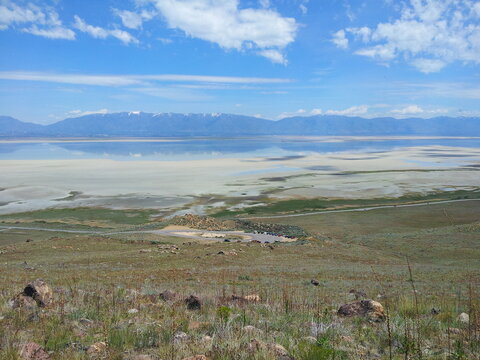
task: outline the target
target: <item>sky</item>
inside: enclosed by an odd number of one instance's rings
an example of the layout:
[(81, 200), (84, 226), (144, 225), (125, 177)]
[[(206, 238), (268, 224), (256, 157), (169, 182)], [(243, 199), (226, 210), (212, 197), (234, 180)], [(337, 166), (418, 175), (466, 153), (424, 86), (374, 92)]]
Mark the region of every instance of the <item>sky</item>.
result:
[(480, 116), (480, 0), (141, 0), (0, 0), (0, 115), (8, 115), (24, 121), (46, 124), (85, 114), (127, 111), (197, 113), (230, 113), (250, 115), (276, 120), (284, 117), (329, 114), (369, 117), (384, 116), (399, 117)]

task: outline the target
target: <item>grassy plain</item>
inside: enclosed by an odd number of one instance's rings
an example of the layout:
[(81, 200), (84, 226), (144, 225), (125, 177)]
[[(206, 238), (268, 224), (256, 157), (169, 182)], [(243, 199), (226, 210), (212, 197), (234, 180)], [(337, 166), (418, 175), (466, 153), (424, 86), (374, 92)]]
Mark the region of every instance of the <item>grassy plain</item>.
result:
[[(189, 241), (184, 239), (146, 234), (91, 235), (15, 229), (0, 230), (0, 359), (19, 359), (18, 346), (29, 341), (35, 341), (51, 353), (52, 359), (88, 359), (87, 348), (100, 340), (107, 344), (106, 351), (98, 356), (109, 359), (131, 359), (140, 354), (150, 355), (154, 359), (180, 359), (198, 354), (206, 355), (210, 359), (281, 359), (270, 344), (281, 344), (294, 359), (480, 359), (479, 305), (480, 277), (480, 200), (405, 208), (395, 208), (283, 218), (258, 219), (259, 222), (298, 225), (312, 235), (293, 243), (272, 245)], [(149, 211), (117, 211), (102, 209), (45, 210), (0, 217), (1, 225), (103, 230), (151, 228), (165, 224), (154, 219)], [(47, 308), (31, 311), (10, 309), (6, 302), (23, 289), (24, 284), (41, 277), (55, 289), (55, 303)], [(371, 298), (382, 303), (387, 311), (389, 321), (373, 323), (364, 318), (340, 318), (335, 314), (339, 306), (351, 301), (349, 289), (363, 290)], [(258, 294), (262, 300), (257, 303), (235, 303), (227, 298), (233, 294)], [(204, 302), (200, 311), (187, 310), (182, 298), (194, 293)], [(165, 302), (159, 299), (158, 294), (168, 288), (179, 294), (179, 301)], [(469, 323), (458, 321), (458, 315), (463, 312), (469, 314)], [(174, 340), (181, 331), (189, 337), (184, 341)], [(437, 316), (430, 313), (432, 308), (441, 310)], [(353, 201), (352, 206), (372, 205)], [(312, 286), (310, 279), (316, 279), (320, 285)], [(259, 346), (252, 348), (252, 339), (256, 339)], [(253, 325), (256, 330), (246, 330), (245, 325)]]

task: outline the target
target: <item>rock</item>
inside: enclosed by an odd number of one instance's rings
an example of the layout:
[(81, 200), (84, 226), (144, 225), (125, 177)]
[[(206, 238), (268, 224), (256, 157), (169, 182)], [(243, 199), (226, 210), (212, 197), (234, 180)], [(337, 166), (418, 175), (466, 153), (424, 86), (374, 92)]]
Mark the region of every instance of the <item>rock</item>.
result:
[(337, 312), (338, 315), (347, 317), (358, 316), (366, 316), (369, 320), (377, 322), (385, 320), (385, 315), (383, 306), (380, 303), (373, 300), (360, 300), (348, 304), (342, 305)]
[(23, 294), (19, 294), (12, 299), (8, 301), (8, 306), (12, 308), (12, 309), (23, 308), (28, 309), (32, 309), (37, 307), (37, 304), (35, 300), (31, 297), (22, 295)]
[(284, 357), (289, 355), (287, 350), (281, 345), (279, 344), (274, 343), (272, 344), (268, 344), (268, 348), (275, 356), (280, 357)]
[(434, 316), (440, 314), (441, 310), (438, 308), (433, 307), (430, 312), (432, 316), (433, 314)]
[(191, 295), (183, 301), (187, 304), (187, 309), (192, 310), (200, 310), (202, 305), (200, 300), (197, 296)]
[(175, 344), (179, 344), (188, 341), (190, 337), (184, 332), (178, 331), (180, 332), (175, 333), (173, 337), (173, 343)]
[(205, 344), (203, 345), (211, 345), (211, 344), (213, 340), (214, 339), (210, 336), (206, 335), (202, 337), (201, 342)]
[(134, 308), (128, 310), (128, 314), (135, 314), (139, 312), (139, 310)]
[(196, 355), (194, 356), (181, 359), (183, 360), (208, 360), (208, 358), (204, 355)]
[(51, 288), (41, 279), (38, 279), (34, 281), (26, 285), (26, 286), (22, 292), (9, 301), (9, 305), (13, 308), (26, 307), (32, 307), (36, 305), (42, 307), (49, 305), (53, 299), (53, 293)]
[(457, 321), (462, 322), (460, 323), (468, 324), (470, 319), (469, 318), (469, 314), (468, 314), (464, 312), (463, 312), (457, 317)]
[(313, 278), (310, 282), (311, 284), (315, 286), (319, 286), (320, 283), (318, 283), (320, 282), (314, 279)]
[(166, 290), (159, 294), (159, 296), (160, 298), (165, 301), (171, 301), (175, 300), (178, 296), (177, 293), (169, 290)]
[(33, 342), (30, 342), (23, 345), (20, 352), (20, 358), (23, 360), (49, 360), (50, 358), (49, 354), (39, 345), (38, 344)]
[(107, 344), (104, 342), (98, 342), (93, 344), (88, 347), (87, 352), (88, 356), (94, 358), (98, 357), (102, 355), (106, 352), (107, 348)]

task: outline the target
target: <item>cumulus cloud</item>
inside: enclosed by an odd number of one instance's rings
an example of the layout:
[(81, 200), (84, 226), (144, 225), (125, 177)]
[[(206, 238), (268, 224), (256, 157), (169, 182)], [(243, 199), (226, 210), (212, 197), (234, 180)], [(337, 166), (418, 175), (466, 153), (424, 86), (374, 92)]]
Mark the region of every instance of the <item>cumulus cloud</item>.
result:
[(82, 19), (76, 15), (74, 17), (75, 20), (74, 27), (80, 31), (88, 34), (95, 38), (105, 39), (110, 36), (116, 38), (126, 44), (134, 43), (138, 43), (137, 39), (129, 33), (123, 30), (115, 29), (106, 29), (101, 27), (95, 26), (88, 24)]
[(394, 114), (404, 115), (413, 114), (419, 114), (424, 113), (424, 110), (420, 107), (417, 105), (410, 105), (400, 109), (395, 109), (391, 111)]
[[(225, 49), (248, 50), (252, 49), (258, 54), (278, 63), (286, 63), (282, 53), (286, 46), (295, 40), (298, 26), (295, 19), (281, 16), (277, 11), (267, 8), (239, 8), (239, 0), (150, 0), (161, 14), (170, 28), (182, 30), (186, 35), (215, 43)], [(263, 6), (269, 6), (268, 2), (263, 1)]]
[(343, 49), (347, 49), (349, 44), (349, 40), (346, 37), (346, 35), (345, 30), (340, 30), (335, 33), (334, 34), (331, 40), (336, 46)]
[(328, 110), (323, 114), (330, 115), (337, 115), (352, 116), (356, 116), (368, 114), (369, 106), (365, 105), (361, 105), (359, 106), (353, 106), (346, 109), (340, 110)]
[[(411, 0), (403, 6), (397, 19), (392, 21), (378, 24), (374, 27), (350, 28), (345, 29), (345, 38), (348, 33), (356, 40), (368, 45), (355, 50), (355, 54), (369, 57), (382, 62), (388, 62), (401, 58), (422, 72), (427, 73), (439, 71), (448, 64), (457, 61), (464, 63), (480, 64), (480, 25), (478, 21), (480, 14), (480, 2), (471, 0), (458, 1), (454, 0)], [(348, 42), (344, 40), (340, 29), (336, 34), (337, 47), (347, 48)]]
[(132, 11), (115, 9), (115, 8), (111, 11), (121, 19), (123, 25), (128, 28), (133, 29), (138, 29), (142, 27), (144, 21), (152, 20), (156, 13), (145, 10), (143, 10), (137, 13)]
[(0, 0), (0, 30), (6, 30), (13, 27), (18, 29), (23, 32), (52, 39), (64, 39), (71, 40), (75, 39), (75, 32), (64, 26), (57, 13), (53, 8), (47, 6), (41, 7), (29, 2), (22, 6), (10, 0)]
[(405, 116), (416, 115), (418, 116), (423, 115), (423, 116), (443, 114), (449, 112), (449, 109), (435, 108), (426, 109), (420, 106), (416, 105), (409, 105), (404, 107), (396, 109), (391, 110), (390, 113), (401, 117)]

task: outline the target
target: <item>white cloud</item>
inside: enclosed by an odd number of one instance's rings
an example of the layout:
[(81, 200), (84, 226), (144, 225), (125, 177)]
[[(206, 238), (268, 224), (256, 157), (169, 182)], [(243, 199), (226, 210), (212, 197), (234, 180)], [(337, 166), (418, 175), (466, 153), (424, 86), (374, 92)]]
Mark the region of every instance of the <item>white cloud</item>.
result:
[(92, 75), (70, 74), (43, 73), (39, 72), (0, 72), (0, 79), (8, 80), (48, 82), (81, 85), (113, 86), (119, 86), (138, 85), (143, 82), (139, 79), (134, 77), (110, 75)]
[(410, 105), (400, 109), (395, 109), (391, 111), (394, 114), (404, 115), (413, 114), (419, 114), (424, 113), (424, 110), (420, 107), (417, 105)]
[(444, 61), (436, 59), (426, 59), (420, 58), (412, 61), (412, 65), (413, 65), (419, 70), (424, 73), (431, 73), (440, 71), (440, 70), (446, 66), (446, 64)]
[(449, 111), (448, 109), (440, 108), (432, 108), (426, 109), (420, 106), (416, 105), (408, 105), (406, 106), (398, 109), (394, 109), (390, 111), (391, 114), (396, 115), (400, 117), (415, 115), (418, 116), (422, 115), (423, 116), (429, 116), (448, 113)]
[(23, 32), (52, 39), (64, 39), (71, 40), (75, 39), (75, 33), (71, 30), (63, 26), (62, 22), (59, 18), (58, 13), (52, 8), (47, 6), (41, 7), (29, 2), (21, 6), (10, 0), (0, 0), (0, 30), (6, 30), (12, 27), (16, 27)]
[(169, 44), (173, 42), (173, 40), (168, 38), (157, 38), (157, 41), (158, 39), (161, 43), (167, 45), (165, 44)]
[(300, 3), (299, 8), (303, 15), (306, 15), (308, 12), (308, 8), (304, 5), (306, 4), (301, 4)]
[(134, 43), (138, 43), (138, 40), (129, 33), (125, 31), (117, 29), (107, 29), (100, 27), (95, 26), (88, 24), (82, 19), (76, 15), (74, 17), (75, 20), (74, 27), (80, 31), (87, 33), (93, 37), (96, 38), (104, 39), (110, 36), (116, 38), (126, 44)]
[(155, 12), (150, 12), (146, 10), (143, 10), (138, 13), (126, 10), (112, 9), (113, 13), (118, 16), (121, 20), (124, 26), (131, 29), (138, 29), (142, 27), (144, 21), (150, 20), (155, 16)]
[(355, 38), (362, 39), (360, 40), (364, 42), (368, 42), (370, 41), (372, 32), (370, 28), (366, 27), (363, 27), (359, 28), (347, 28), (347, 31), (351, 33), (357, 37)]
[(13, 72), (5, 71), (0, 73), (0, 79), (7, 80), (48, 82), (81, 85), (112, 86), (120, 86), (145, 85), (152, 81), (165, 82), (177, 82), (181, 83), (185, 82), (202, 83), (251, 84), (279, 84), (293, 82), (289, 79), (275, 78), (232, 77), (218, 76), (190, 75), (174, 74), (146, 75), (99, 75), (77, 74), (48, 73), (38, 72)]
[(308, 13), (308, 8), (307, 6), (310, 0), (301, 0), (300, 5), (299, 3), (299, 8), (302, 14), (305, 15)]
[[(280, 55), (285, 47), (294, 41), (298, 26), (295, 19), (284, 17), (274, 10), (263, 8), (258, 9), (250, 8), (239, 8), (239, 0), (150, 0), (162, 15), (170, 28), (179, 29), (189, 36), (215, 43), (225, 49), (247, 50), (251, 49), (275, 62), (280, 62)], [(282, 63), (286, 62), (282, 54)]]
[(260, 51), (259, 50), (258, 54), (271, 60), (272, 62), (286, 65), (287, 61), (284, 56), (280, 51), (272, 49), (268, 49)]
[(340, 30), (335, 33), (334, 34), (331, 40), (336, 46), (343, 49), (347, 49), (349, 44), (349, 40), (346, 38), (346, 34), (344, 30)]
[[(352, 34), (354, 38), (370, 45), (356, 50), (356, 54), (370, 57), (383, 62), (388, 62), (399, 58), (403, 59), (424, 73), (437, 72), (450, 63), (457, 61), (464, 63), (480, 64), (480, 25), (477, 19), (477, 7), (480, 12), (480, 2), (449, 0), (411, 0), (401, 8), (399, 18), (390, 22), (380, 23), (375, 27), (347, 28), (346, 33)], [(339, 48), (347, 48), (339, 30), (337, 38)]]
[(361, 105), (359, 106), (353, 106), (346, 109), (340, 110), (328, 110), (324, 113), (327, 115), (337, 115), (352, 116), (356, 116), (368, 114), (369, 106), (365, 105)]
[(304, 109), (298, 109), (297, 111), (291, 112), (284, 112), (277, 116), (277, 119), (281, 119), (289, 117), (304, 116), (309, 116), (310, 114)]
[(66, 113), (66, 117), (77, 117), (94, 114), (105, 114), (109, 113), (108, 109), (102, 109), (94, 111), (84, 111), (80, 110), (76, 109), (78, 110), (73, 110)]
[(27, 33), (52, 39), (59, 39), (74, 40), (76, 36), (74, 31), (64, 27), (56, 27), (44, 29), (40, 28), (36, 25), (32, 25), (32, 26), (28, 28), (22, 29), (22, 31)]
[(480, 2), (477, 2), (473, 5), (472, 10), (473, 14), (478, 17), (480, 18)]

